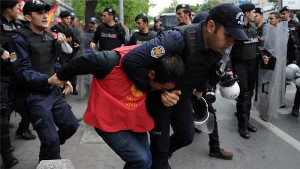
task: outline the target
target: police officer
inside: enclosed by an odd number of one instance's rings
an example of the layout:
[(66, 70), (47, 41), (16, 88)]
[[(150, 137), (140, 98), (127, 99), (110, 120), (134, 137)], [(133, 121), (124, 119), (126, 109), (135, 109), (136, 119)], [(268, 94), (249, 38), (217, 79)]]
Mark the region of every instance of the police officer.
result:
[[(214, 94), (217, 86), (213, 86), (208, 83), (210, 82), (206, 82), (203, 88), (204, 91), (200, 91), (194, 90), (192, 99), (194, 99), (193, 105), (194, 115), (194, 120), (196, 124), (198, 118), (197, 113), (198, 115), (203, 112), (197, 111), (194, 107), (201, 98), (202, 97), (204, 97), (208, 105), (208, 111), (212, 114), (214, 115), (214, 127), (212, 133), (209, 134), (209, 149), (210, 147), (209, 155), (210, 157), (214, 157), (227, 160), (231, 160), (233, 157), (233, 153), (225, 151), (224, 149), (220, 148), (220, 142), (219, 138), (217, 121), (216, 112), (217, 110), (213, 107), (213, 103), (217, 100)], [(194, 23), (198, 23), (207, 19), (208, 13), (206, 12), (199, 12), (194, 18), (192, 22)], [(195, 127), (195, 133), (196, 131), (198, 133), (202, 131), (200, 130)], [(195, 97), (194, 96), (196, 96), (196, 100)]]
[(238, 129), (240, 136), (248, 140), (250, 137), (249, 131), (254, 132), (258, 130), (249, 123), (250, 114), (251, 106), (251, 99), (253, 95), (254, 91), (255, 84), (257, 77), (257, 64), (258, 42), (257, 31), (255, 26), (252, 22), (254, 21), (255, 15), (255, 8), (254, 4), (250, 3), (245, 3), (247, 4), (240, 5), (240, 9), (244, 12), (244, 20), (240, 20), (240, 22), (244, 22), (244, 26), (243, 28), (249, 40), (247, 41), (235, 41), (230, 54), (232, 65), (233, 71), (239, 78), (239, 85), (241, 91), (236, 104), (238, 125)]
[(275, 11), (274, 11), (270, 13), (268, 17), (268, 20), (270, 24), (276, 27), (277, 25), (281, 20), (281, 14), (279, 12)]
[[(284, 21), (288, 21), (289, 33), (288, 45), (287, 54), (287, 64), (295, 63), (298, 64), (299, 67), (300, 63), (300, 59), (299, 61), (300, 55), (300, 23), (291, 18), (291, 14), (289, 8), (286, 6), (279, 11), (281, 13), (283, 22)], [(298, 86), (297, 89), (295, 96), (294, 103), (291, 114), (296, 117), (299, 117), (300, 97), (300, 89)]]
[(162, 26), (161, 27), (162, 22), (160, 18), (161, 17), (155, 17), (154, 20), (154, 26), (149, 29), (150, 31), (154, 31), (158, 33), (166, 29)]
[[(148, 91), (146, 103), (147, 109), (154, 119), (155, 123), (155, 127), (150, 133), (151, 144), (150, 146), (153, 158), (152, 169), (165, 169), (170, 167), (168, 163), (168, 158), (177, 150), (192, 143), (194, 134), (193, 117), (192, 107), (190, 97), (193, 90), (204, 83), (209, 80), (211, 84), (216, 84), (220, 77), (215, 73), (221, 58), (220, 52), (224, 52), (226, 48), (232, 45), (235, 39), (244, 40), (248, 38), (242, 28), (243, 22), (239, 21), (244, 16), (239, 8), (229, 3), (218, 5), (211, 10), (208, 18), (204, 21), (196, 25), (195, 24), (179, 27), (175, 30), (162, 31), (159, 36), (134, 49), (125, 55), (122, 62), (123, 68), (131, 80), (136, 84), (138, 88), (144, 91)], [(151, 92), (147, 71), (150, 64), (160, 57), (164, 57), (164, 54), (175, 53), (183, 56), (185, 65), (185, 73), (177, 89), (178, 90)], [(170, 125), (172, 126), (174, 133), (170, 137)]]
[(55, 25), (50, 28), (51, 31), (57, 33), (62, 32), (64, 29), (68, 28), (71, 23), (71, 13), (68, 11), (61, 11), (59, 15), (60, 20), (61, 18), (61, 22), (59, 22), (59, 23)]
[(258, 38), (260, 39), (260, 43), (259, 46), (263, 47), (264, 37), (263, 33), (265, 32), (263, 31), (264, 29), (265, 24), (263, 23), (264, 19), (263, 10), (262, 8), (255, 8), (255, 12), (256, 14), (254, 20), (254, 21), (257, 31)]
[[(75, 133), (78, 127), (78, 123), (77, 120), (66, 101), (63, 99), (59, 88), (48, 84), (48, 78), (54, 74), (55, 64), (55, 60), (57, 56), (56, 45), (56, 40), (51, 33), (44, 30), (47, 26), (48, 13), (50, 10), (50, 6), (42, 1), (36, 0), (31, 0), (26, 2), (23, 8), (24, 17), (28, 23), (28, 26), (17, 30), (13, 36), (9, 44), (10, 52), (10, 60), (17, 83), (17, 91), (24, 94), (26, 104), (27, 114), (34, 128), (37, 132), (41, 143), (39, 158), (39, 161), (43, 160), (60, 159), (60, 145), (62, 144)], [(68, 91), (71, 86), (69, 82), (68, 82), (63, 93), (69, 92)]]
[(148, 18), (145, 13), (141, 13), (136, 16), (135, 20), (138, 31), (138, 32), (133, 32), (129, 42), (129, 45), (133, 45), (142, 44), (154, 38), (157, 34), (157, 33), (153, 31), (149, 31), (148, 28)]
[(18, 1), (16, 0), (7, 1), (1, 0), (1, 21), (0, 25), (1, 35), (0, 51), (1, 59), (0, 58), (1, 66), (1, 95), (1, 116), (0, 120), (1, 126), (0, 125), (1, 130), (0, 135), (1, 133), (1, 154), (4, 166), (8, 168), (18, 164), (18, 160), (12, 155), (10, 138), (9, 133), (9, 117), (11, 112), (11, 108), (9, 96), (10, 88), (9, 90), (10, 84), (10, 75), (11, 71), (9, 61), (8, 42), (13, 33), (13, 30), (20, 27), (15, 21), (18, 16), (19, 7), (18, 5)]
[(181, 4), (176, 7), (176, 16), (179, 23), (179, 25), (190, 25), (192, 22), (191, 13), (191, 9), (189, 5), (187, 4)]
[[(75, 17), (75, 14), (68, 11), (61, 11), (59, 15), (61, 22), (60, 22), (52, 27), (50, 28), (52, 32), (59, 33), (63, 33), (68, 35), (68, 37), (72, 39), (69, 43), (73, 50), (71, 54), (67, 54), (63, 52), (62, 53), (60, 60), (60, 64), (63, 65), (69, 61), (71, 59), (76, 56), (80, 48), (80, 34), (76, 27), (76, 36), (74, 31), (75, 29), (74, 25), (72, 25), (72, 17), (76, 18)], [(76, 77), (74, 77), (71, 81), (72, 84), (74, 89), (73, 92), (74, 95), (78, 95), (78, 92), (76, 88)]]
[(126, 35), (124, 27), (119, 23), (116, 23), (114, 19), (115, 19), (115, 16), (116, 12), (111, 8), (105, 8), (102, 14), (102, 23), (99, 24), (92, 41), (90, 44), (90, 48), (93, 52), (94, 51), (97, 43), (99, 43), (99, 51), (106, 50), (111, 50), (115, 48), (119, 47), (123, 44), (125, 44), (125, 35)]

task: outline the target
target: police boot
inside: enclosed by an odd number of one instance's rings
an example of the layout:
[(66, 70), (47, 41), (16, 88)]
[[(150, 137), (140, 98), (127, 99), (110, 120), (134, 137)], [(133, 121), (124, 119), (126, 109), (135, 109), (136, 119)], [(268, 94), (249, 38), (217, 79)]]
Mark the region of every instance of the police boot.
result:
[(73, 93), (71, 94), (76, 95), (78, 95), (78, 92), (76, 88), (76, 84), (73, 85), (72, 83), (73, 87)]
[(169, 163), (168, 159), (154, 159), (153, 158), (152, 163), (151, 169), (171, 169), (171, 167)]
[(296, 117), (299, 117), (299, 108), (295, 108), (293, 107), (291, 114)]
[(250, 119), (250, 111), (248, 114), (248, 124), (247, 128), (248, 126), (248, 131), (252, 132), (256, 132), (257, 130), (257, 128), (255, 126), (251, 125), (249, 121)]
[(2, 154), (3, 164), (6, 168), (10, 168), (14, 166), (20, 162), (12, 155), (11, 151), (3, 153)]
[(237, 113), (238, 125), (238, 130), (241, 137), (245, 139), (249, 139), (250, 137), (250, 135), (248, 129), (248, 120), (247, 115), (243, 114), (242, 115), (238, 114)]

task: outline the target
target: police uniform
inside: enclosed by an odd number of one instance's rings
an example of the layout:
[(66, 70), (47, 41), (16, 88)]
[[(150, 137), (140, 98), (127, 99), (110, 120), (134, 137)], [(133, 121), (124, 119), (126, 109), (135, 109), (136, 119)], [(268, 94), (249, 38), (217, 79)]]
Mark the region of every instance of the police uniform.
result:
[[(300, 23), (292, 19), (288, 22), (289, 31), (290, 33), (288, 43), (287, 58), (288, 64), (292, 63), (293, 59), (294, 60), (296, 61), (298, 66), (300, 66)], [(294, 104), (292, 112), (292, 116), (293, 115), (297, 117), (299, 116), (300, 100), (300, 89), (297, 85), (297, 90), (295, 95)]]
[[(122, 62), (123, 67), (129, 78), (136, 84), (138, 88), (144, 91), (150, 91), (149, 80), (147, 73), (149, 65), (157, 58), (162, 57), (167, 53), (173, 53), (182, 56), (186, 70), (182, 81), (177, 87), (181, 92), (180, 99), (174, 107), (164, 107), (160, 98), (162, 91), (148, 92), (146, 103), (147, 109), (152, 116), (155, 122), (155, 128), (150, 132), (151, 144), (150, 146), (153, 158), (152, 169), (168, 168), (168, 163), (167, 159), (177, 150), (188, 145), (193, 141), (194, 131), (192, 106), (190, 96), (195, 88), (202, 86), (208, 79), (213, 86), (218, 82), (219, 78), (215, 73), (222, 55), (209, 49), (205, 49), (202, 34), (196, 32), (201, 32), (204, 25), (204, 21), (197, 25), (190, 25), (178, 27), (180, 31), (176, 30), (172, 30), (164, 31), (157, 37), (136, 48), (125, 55)], [(213, 19), (224, 17), (234, 17), (241, 10), (231, 4), (222, 4), (214, 8), (211, 14)], [(172, 126), (174, 133), (169, 137), (170, 125)], [(220, 9), (223, 8), (230, 14), (224, 15)], [(241, 27), (236, 29), (242, 30)], [(233, 23), (238, 25), (238, 22)]]
[[(9, 45), (11, 53), (11, 62), (14, 75), (16, 79), (18, 92), (24, 92), (26, 104), (27, 114), (34, 128), (37, 132), (41, 142), (39, 160), (60, 159), (60, 145), (62, 144), (75, 133), (78, 127), (78, 122), (70, 107), (62, 97), (60, 89), (52, 85), (48, 84), (48, 78), (54, 74), (54, 72), (57, 53), (55, 46), (56, 41), (52, 34), (46, 31), (43, 31), (42, 35), (32, 32), (28, 26), (17, 30), (15, 35), (13, 35)], [(25, 15), (32, 11), (50, 10), (50, 6), (40, 1), (27, 1), (23, 9)], [(58, 132), (56, 129), (58, 126)]]
[(119, 23), (114, 24), (116, 25), (110, 26), (104, 23), (100, 23), (98, 26), (98, 27), (93, 38), (93, 41), (96, 45), (99, 41), (99, 51), (107, 50), (111, 50), (120, 46), (125, 43), (125, 30), (123, 26)]
[(143, 44), (148, 41), (154, 38), (157, 34), (157, 33), (153, 31), (149, 31), (146, 33), (138, 32), (134, 32), (131, 37), (130, 40), (129, 45), (132, 45)]
[[(18, 160), (12, 155), (11, 149), (11, 145), (9, 133), (9, 119), (12, 108), (10, 104), (10, 88), (11, 80), (10, 76), (11, 72), (11, 66), (9, 62), (5, 62), (1, 57), (0, 61), (1, 65), (1, 74), (0, 78), (1, 82), (0, 88), (1, 86), (1, 112), (0, 121), (1, 127), (0, 125), (1, 131), (0, 130), (1, 138), (1, 153), (3, 161), (4, 166), (9, 168), (17, 164)], [(1, 35), (0, 50), (0, 55), (2, 56), (4, 52), (5, 51), (9, 51), (8, 47), (8, 43), (10, 39), (13, 34), (13, 30), (14, 30), (20, 27), (20, 25), (14, 21), (8, 22), (6, 18), (5, 17), (1, 15), (0, 28)], [(9, 2), (1, 3), (1, 9), (11, 8), (15, 6), (18, 2), (19, 1), (11, 1)]]
[[(291, 18), (288, 22), (289, 32), (289, 36), (287, 50), (287, 64), (290, 64), (296, 61), (297, 65), (300, 66), (300, 23), (292, 19)], [(294, 105), (292, 109), (292, 115), (296, 116), (297, 117), (299, 116), (300, 100), (300, 89), (298, 86), (296, 92), (294, 101)], [(284, 6), (280, 11), (281, 14), (284, 11), (289, 11), (288, 7)]]
[[(253, 95), (254, 91), (255, 84), (257, 77), (257, 62), (258, 44), (259, 40), (257, 36), (257, 31), (255, 25), (250, 22), (247, 24), (243, 28), (249, 39), (248, 41), (235, 41), (231, 51), (230, 55), (233, 71), (240, 78), (238, 83), (240, 87), (240, 91), (241, 91), (236, 104), (238, 124), (240, 135), (244, 138), (249, 138), (250, 136), (248, 130), (253, 127), (249, 122), (251, 106), (251, 99)], [(256, 7), (252, 4), (248, 3), (240, 6), (243, 12), (250, 11)]]

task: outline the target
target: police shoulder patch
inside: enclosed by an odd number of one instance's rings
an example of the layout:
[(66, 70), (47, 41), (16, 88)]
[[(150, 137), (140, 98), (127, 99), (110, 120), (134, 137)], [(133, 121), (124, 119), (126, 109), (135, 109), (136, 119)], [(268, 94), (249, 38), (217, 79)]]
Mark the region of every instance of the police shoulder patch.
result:
[(10, 62), (13, 62), (17, 60), (17, 56), (16, 52), (12, 52), (10, 55)]
[(155, 58), (158, 58), (164, 55), (165, 54), (165, 50), (163, 46), (159, 45), (161, 46), (159, 46), (152, 48), (151, 52), (151, 56)]

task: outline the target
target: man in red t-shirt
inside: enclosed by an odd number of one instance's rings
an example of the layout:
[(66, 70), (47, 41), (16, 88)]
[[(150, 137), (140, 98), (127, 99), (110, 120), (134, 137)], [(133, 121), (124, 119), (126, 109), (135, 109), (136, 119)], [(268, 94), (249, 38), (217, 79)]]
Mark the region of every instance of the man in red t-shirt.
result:
[[(147, 111), (145, 103), (146, 97), (146, 93), (139, 90), (129, 79), (122, 68), (121, 61), (124, 55), (129, 51), (138, 45), (117, 48), (112, 51), (108, 51), (96, 52), (86, 56), (82, 56), (70, 61), (67, 65), (63, 67), (53, 76), (49, 80), (51, 84), (59, 86), (63, 85), (65, 81), (76, 75), (85, 74), (93, 74), (94, 76), (91, 87), (91, 90), (87, 108), (83, 118), (86, 123), (94, 127), (96, 131), (103, 139), (126, 163), (124, 168), (150, 168), (152, 160), (146, 132), (154, 128), (154, 121)], [(175, 55), (168, 55), (157, 59), (154, 63), (149, 66), (148, 77), (150, 80), (150, 85), (153, 90), (169, 90), (174, 88), (181, 78), (184, 71), (184, 64), (180, 57)], [(162, 97), (171, 97), (167, 94)], [(173, 98), (178, 101), (179, 98)]]

